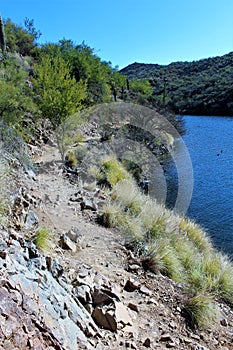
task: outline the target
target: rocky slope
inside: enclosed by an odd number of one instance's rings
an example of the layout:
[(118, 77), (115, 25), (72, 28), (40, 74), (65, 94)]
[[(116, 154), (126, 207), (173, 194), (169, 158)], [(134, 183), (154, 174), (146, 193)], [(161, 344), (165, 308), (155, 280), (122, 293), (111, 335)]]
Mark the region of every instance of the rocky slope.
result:
[[(95, 188), (91, 190), (70, 181), (63, 174), (58, 152), (55, 147), (45, 146), (41, 155), (35, 157), (37, 172), (20, 173), (20, 179), (17, 183), (18, 188), (13, 196), (14, 204), (12, 211), (11, 227), (1, 227), (0, 252), (0, 349), (65, 349), (69, 350), (80, 349), (165, 349), (165, 348), (202, 350), (209, 349), (233, 349), (233, 313), (225, 304), (220, 305), (222, 312), (220, 320), (216, 320), (216, 326), (203, 332), (190, 328), (182, 312), (182, 307), (185, 296), (182, 286), (161, 275), (155, 275), (143, 270), (140, 260), (124, 247), (124, 240), (119, 233), (96, 225), (91, 219), (101, 199), (99, 189)], [(44, 256), (36, 247), (32, 241), (33, 228), (38, 226), (50, 228), (54, 232), (53, 249)], [(97, 206), (87, 205), (88, 201)]]
[(190, 62), (176, 62), (166, 65), (134, 63), (122, 69), (121, 72), (129, 79), (148, 79), (153, 87), (153, 96), (155, 101), (161, 104), (165, 103), (166, 105), (174, 110), (176, 114), (209, 115), (233, 115), (233, 92), (232, 87), (233, 63), (233, 52), (220, 57), (216, 57)]

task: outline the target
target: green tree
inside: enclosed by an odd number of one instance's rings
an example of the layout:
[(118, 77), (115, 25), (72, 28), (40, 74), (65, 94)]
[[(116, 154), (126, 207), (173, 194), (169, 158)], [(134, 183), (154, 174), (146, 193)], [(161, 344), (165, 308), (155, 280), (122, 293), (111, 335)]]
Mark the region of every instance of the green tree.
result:
[(37, 46), (36, 42), (40, 35), (40, 32), (35, 29), (33, 20), (28, 20), (30, 19), (26, 18), (24, 23), (25, 29), (23, 26), (15, 24), (9, 19), (8, 18), (5, 22), (5, 33), (7, 45), (7, 50), (11, 52), (16, 52), (24, 56), (32, 55), (34, 50)]
[(32, 112), (36, 110), (35, 104), (33, 102), (31, 95), (31, 89), (29, 89), (26, 83), (27, 74), (21, 68), (16, 66), (15, 60), (7, 59), (0, 64), (0, 120), (9, 125), (19, 125), (23, 118), (26, 112)]
[(71, 76), (69, 66), (61, 56), (52, 58), (48, 55), (44, 55), (39, 63), (34, 67), (35, 77), (33, 80), (33, 84), (36, 95), (36, 99), (38, 106), (41, 111), (44, 118), (49, 118), (55, 128), (59, 125), (69, 116), (80, 110), (82, 103), (86, 96), (86, 84), (81, 80), (76, 82), (75, 78)]

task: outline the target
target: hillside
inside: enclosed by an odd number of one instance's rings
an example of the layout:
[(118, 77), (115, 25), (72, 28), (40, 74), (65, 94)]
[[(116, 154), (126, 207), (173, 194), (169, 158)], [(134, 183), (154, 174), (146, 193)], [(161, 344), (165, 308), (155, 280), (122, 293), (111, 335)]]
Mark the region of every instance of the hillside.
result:
[(149, 80), (153, 88), (153, 99), (163, 105), (165, 99), (165, 105), (171, 108), (178, 114), (209, 115), (233, 115), (233, 52), (220, 57), (209, 58), (191, 62), (177, 62), (166, 65), (134, 63), (122, 69), (121, 73), (125, 75), (129, 80), (134, 79)]

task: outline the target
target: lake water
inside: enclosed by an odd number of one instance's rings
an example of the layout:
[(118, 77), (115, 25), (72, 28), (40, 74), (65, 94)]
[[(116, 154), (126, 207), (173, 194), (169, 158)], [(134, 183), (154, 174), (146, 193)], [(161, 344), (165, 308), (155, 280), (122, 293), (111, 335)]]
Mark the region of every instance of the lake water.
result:
[[(203, 227), (204, 227), (211, 237), (214, 244), (218, 248), (233, 257), (233, 117), (218, 117), (196, 116), (184, 116), (183, 119), (186, 132), (183, 139), (189, 151), (192, 162), (194, 178), (194, 187), (191, 202), (187, 212), (187, 216), (193, 219)], [(168, 202), (171, 202), (173, 197), (176, 192), (177, 183), (176, 176), (174, 176), (174, 166), (168, 166), (168, 185), (171, 191), (168, 197)]]

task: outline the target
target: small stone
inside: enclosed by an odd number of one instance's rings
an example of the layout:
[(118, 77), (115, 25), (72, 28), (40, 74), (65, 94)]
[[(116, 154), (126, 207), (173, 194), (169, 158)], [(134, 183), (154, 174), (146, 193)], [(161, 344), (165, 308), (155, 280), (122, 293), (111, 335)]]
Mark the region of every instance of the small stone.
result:
[(153, 304), (157, 306), (160, 304), (153, 298), (150, 298), (147, 303), (149, 304)]
[(177, 326), (177, 324), (173, 321), (172, 320), (169, 324), (169, 326), (173, 329), (175, 329)]
[(118, 323), (120, 322), (124, 324), (122, 325), (132, 325), (132, 321), (126, 306), (119, 302), (115, 302), (115, 312), (116, 322)]
[(190, 336), (191, 338), (196, 340), (200, 340), (200, 337), (198, 335), (191, 333)]
[(141, 285), (140, 291), (141, 293), (146, 295), (147, 296), (151, 296), (152, 295), (152, 291), (147, 288), (148, 287), (142, 286)]
[(131, 271), (137, 271), (141, 269), (141, 267), (140, 266), (136, 264), (131, 264), (133, 265), (129, 265), (128, 270)]
[(70, 250), (74, 253), (75, 253), (77, 249), (76, 244), (72, 241), (71, 240), (68, 236), (64, 234), (61, 239), (60, 242), (62, 248), (65, 249)]
[(124, 291), (125, 290), (128, 292), (132, 292), (140, 288), (140, 283), (137, 281), (131, 278), (126, 282), (126, 283), (124, 287)]
[(105, 329), (115, 331), (117, 330), (117, 324), (115, 319), (113, 315), (109, 312), (104, 313), (103, 309), (97, 308), (93, 311), (92, 316), (93, 318), (97, 324)]
[(221, 321), (220, 319), (220, 324), (225, 327), (229, 326), (228, 325), (228, 323), (227, 319), (222, 319)]
[(128, 307), (132, 310), (136, 312), (139, 312), (139, 309), (137, 305), (130, 302), (128, 305)]
[(173, 340), (170, 334), (166, 333), (167, 334), (163, 334), (160, 338), (160, 341), (163, 342), (173, 342)]
[(79, 238), (81, 235), (78, 229), (74, 228), (75, 229), (70, 229), (67, 233), (66, 235), (70, 238), (70, 240), (76, 243), (78, 243)]
[(143, 346), (147, 347), (148, 348), (152, 347), (151, 346), (151, 339), (150, 338), (146, 338), (143, 344)]

